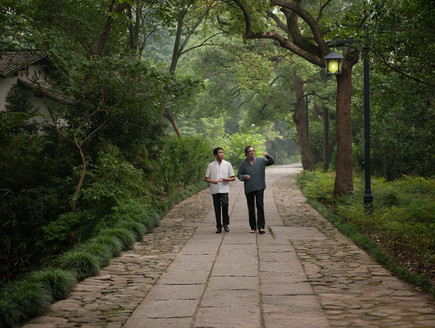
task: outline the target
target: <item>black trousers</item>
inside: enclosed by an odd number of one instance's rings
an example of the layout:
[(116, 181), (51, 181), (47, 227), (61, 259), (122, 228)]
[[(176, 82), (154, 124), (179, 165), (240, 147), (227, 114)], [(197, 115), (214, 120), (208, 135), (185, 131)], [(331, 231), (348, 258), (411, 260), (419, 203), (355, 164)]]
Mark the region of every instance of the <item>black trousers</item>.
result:
[[(252, 230), (261, 229), (265, 228), (264, 205), (264, 188), (263, 190), (259, 190), (246, 194), (249, 216), (249, 223)], [(255, 207), (257, 208), (257, 212), (258, 222), (256, 219)]]
[[(222, 224), (225, 225), (229, 225), (229, 215), (228, 211), (229, 205), (229, 200), (228, 193), (220, 193), (216, 194), (212, 194), (215, 213), (216, 221), (216, 225), (217, 229), (221, 229), (222, 228)], [(222, 216), (222, 220), (221, 222), (221, 218)]]

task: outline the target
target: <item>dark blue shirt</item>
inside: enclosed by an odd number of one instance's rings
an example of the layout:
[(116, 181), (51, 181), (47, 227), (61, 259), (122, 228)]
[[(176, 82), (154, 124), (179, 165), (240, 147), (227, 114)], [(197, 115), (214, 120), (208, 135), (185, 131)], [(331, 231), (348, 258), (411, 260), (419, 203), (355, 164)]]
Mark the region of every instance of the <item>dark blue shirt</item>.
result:
[[(255, 157), (252, 166), (246, 158), (240, 165), (237, 176), (240, 181), (244, 181), (244, 186), (245, 194), (247, 194), (258, 190), (262, 190), (266, 188), (265, 179), (265, 167), (274, 164), (274, 161), (272, 157)], [(244, 176), (249, 174), (251, 178), (245, 181)]]

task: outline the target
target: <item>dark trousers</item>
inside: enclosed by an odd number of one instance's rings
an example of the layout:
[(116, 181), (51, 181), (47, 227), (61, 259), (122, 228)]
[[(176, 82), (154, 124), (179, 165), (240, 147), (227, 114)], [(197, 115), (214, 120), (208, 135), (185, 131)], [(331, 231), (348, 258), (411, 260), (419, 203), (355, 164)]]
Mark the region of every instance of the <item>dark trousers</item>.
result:
[[(264, 189), (246, 194), (247, 203), (248, 207), (249, 215), (249, 223), (252, 230), (261, 229), (265, 228), (264, 205)], [(256, 221), (255, 206), (257, 209), (258, 222)]]
[[(229, 200), (228, 193), (220, 193), (216, 194), (212, 194), (215, 213), (216, 221), (216, 225), (217, 229), (221, 229), (222, 228), (222, 224), (225, 225), (229, 225), (229, 215), (228, 211), (229, 205)], [(222, 218), (223, 220), (221, 222), (221, 215), (222, 213)]]

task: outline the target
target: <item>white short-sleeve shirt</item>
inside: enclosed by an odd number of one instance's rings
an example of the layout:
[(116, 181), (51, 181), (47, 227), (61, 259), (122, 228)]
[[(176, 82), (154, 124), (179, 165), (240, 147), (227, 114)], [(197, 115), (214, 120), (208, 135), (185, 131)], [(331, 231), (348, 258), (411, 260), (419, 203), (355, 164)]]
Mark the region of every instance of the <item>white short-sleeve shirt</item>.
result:
[[(216, 160), (208, 165), (205, 176), (206, 178), (210, 178), (212, 180), (218, 180), (221, 178), (229, 178), (235, 176), (234, 171), (232, 166), (228, 161), (222, 160), (220, 166), (218, 161)], [(229, 184), (228, 180), (217, 184), (210, 184), (210, 194), (225, 193), (229, 193)]]

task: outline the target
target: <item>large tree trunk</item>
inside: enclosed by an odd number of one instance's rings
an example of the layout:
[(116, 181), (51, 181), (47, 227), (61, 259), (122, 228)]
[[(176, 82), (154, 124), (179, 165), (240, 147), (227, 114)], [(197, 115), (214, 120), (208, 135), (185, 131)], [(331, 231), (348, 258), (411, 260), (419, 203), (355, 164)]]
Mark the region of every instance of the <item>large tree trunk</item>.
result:
[(326, 172), (329, 168), (329, 163), (330, 159), (329, 154), (329, 112), (328, 108), (324, 105), (323, 112), (323, 116), (324, 120), (323, 121), (324, 125), (323, 138), (323, 171)]
[(337, 153), (336, 177), (334, 185), (334, 196), (339, 196), (345, 193), (353, 191), (353, 170), (352, 147), (351, 107), (352, 80), (352, 76), (351, 76), (353, 63), (343, 60), (343, 64), (342, 75), (337, 76), (337, 87), (336, 110), (336, 131)]
[(301, 155), (301, 158), (303, 169), (313, 171), (315, 168), (315, 164), (314, 157), (310, 149), (308, 137), (306, 114), (306, 107), (304, 93), (304, 85), (301, 77), (298, 76), (296, 72), (294, 74), (294, 88), (295, 94), (297, 101), (295, 107), (295, 111), (293, 117), (296, 127)]

